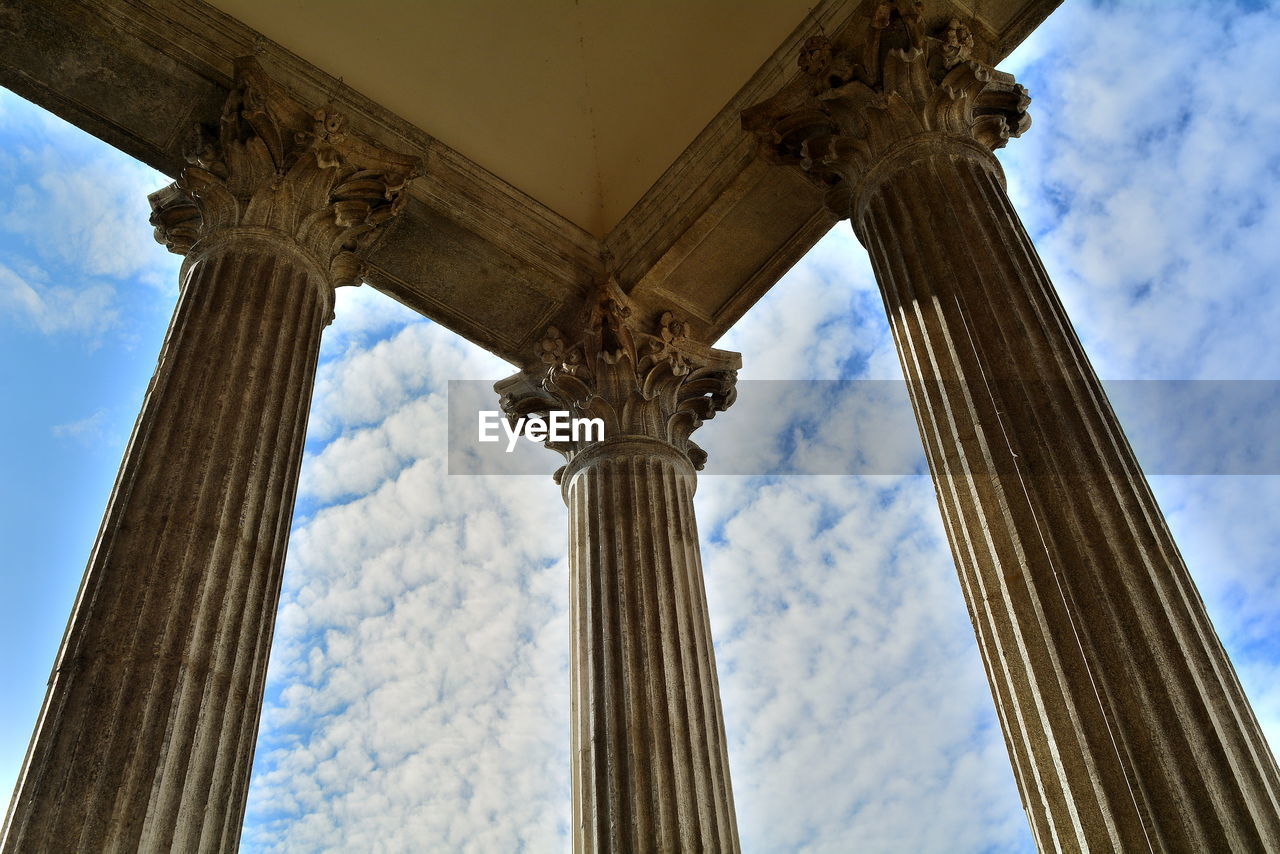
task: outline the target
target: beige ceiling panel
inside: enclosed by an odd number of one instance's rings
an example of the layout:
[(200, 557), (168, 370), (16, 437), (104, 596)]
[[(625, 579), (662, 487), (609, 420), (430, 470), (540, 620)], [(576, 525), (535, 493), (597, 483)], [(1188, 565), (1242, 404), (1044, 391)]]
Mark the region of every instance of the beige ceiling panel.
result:
[(809, 0), (714, 0), (696, 3), (678, 0), (370, 0), (357, 4), (335, 0), (217, 0), (216, 6), (410, 122), (595, 235), (602, 236), (621, 218), (807, 13)]
[(589, 227), (598, 209), (598, 189), (591, 166), (594, 157), (577, 12), (574, 0), (366, 0), (355, 5), (347, 0), (217, 0), (218, 7), (380, 104), (583, 227)]
[(584, 44), (601, 181), (603, 189), (599, 223), (606, 230), (618, 222), (803, 19), (814, 0), (701, 0), (643, 0), (639, 2), (599, 1), (583, 3)]

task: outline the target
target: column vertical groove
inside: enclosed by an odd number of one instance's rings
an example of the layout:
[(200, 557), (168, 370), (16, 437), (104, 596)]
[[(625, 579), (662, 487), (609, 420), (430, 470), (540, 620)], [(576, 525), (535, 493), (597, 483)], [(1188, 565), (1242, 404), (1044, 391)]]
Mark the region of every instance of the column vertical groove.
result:
[[(656, 837), (652, 845), (660, 850), (676, 850), (675, 829), (679, 826), (674, 812), (680, 804), (672, 782), (671, 724), (667, 715), (668, 671), (662, 621), (659, 614), (660, 597), (656, 587), (663, 556), (669, 546), (660, 536), (651, 514), (636, 516), (637, 529), (635, 559), (642, 568), (637, 580), (639, 593), (637, 599), (640, 609), (645, 663), (661, 662), (663, 671), (661, 679), (644, 672), (649, 718), (645, 734), (650, 751), (649, 770), (653, 794), (654, 825)], [(650, 485), (660, 474), (648, 459), (632, 458), (631, 484), (639, 506), (652, 507), (658, 499), (650, 489)], [(651, 551), (644, 548), (646, 543), (655, 544)]]
[[(668, 615), (664, 629), (664, 661), (666, 665), (668, 701), (674, 723), (671, 734), (673, 767), (678, 783), (675, 792), (680, 823), (679, 850), (695, 850), (700, 834), (698, 829), (706, 824), (706, 797), (699, 785), (702, 779), (692, 771), (697, 744), (688, 697), (689, 687), (693, 682), (689, 672), (691, 661), (681, 640), (689, 635), (689, 621), (684, 608), (687, 595), (679, 580), (683, 557), (670, 537), (656, 538), (666, 559), (665, 572), (657, 580), (664, 591), (674, 591), (675, 595), (659, 595)], [(669, 531), (676, 530), (679, 523), (677, 510), (669, 501), (660, 505), (660, 510), (655, 519), (655, 528)], [(670, 470), (654, 462), (650, 468), (653, 477), (661, 480), (661, 494), (672, 494), (675, 475)]]
[[(1249, 753), (1256, 763), (1266, 752), (1265, 744), (1259, 745), (1256, 735), (1260, 730), (1232, 672), (1229, 678), (1224, 674), (1224, 667), (1230, 668), (1229, 661), (1213, 659), (1210, 663), (1213, 677), (1227, 689), (1227, 702), (1236, 727), (1227, 733), (1226, 737), (1243, 732)], [(1201, 643), (1217, 643), (1217, 637), (1204, 615), (1203, 603), (1196, 591), (1189, 588), (1176, 576), (1173, 581), (1181, 605), (1185, 608)], [(1147, 502), (1154, 504), (1149, 488), (1138, 472), (1128, 471), (1131, 483)], [(1167, 560), (1177, 552), (1176, 545), (1166, 535), (1156, 542), (1163, 558)], [(987, 195), (1003, 209), (1006, 216), (1014, 215), (1006, 199), (988, 189)], [(1029, 263), (1040, 264), (1033, 249), (1023, 234), (1022, 248), (1028, 255)], [(1274, 786), (1263, 778), (1273, 800), (1277, 797)], [(1124, 439), (1109, 432), (1108, 436), (1113, 443), (1124, 443)], [(1059, 316), (1066, 316), (1058, 306)], [(1050, 298), (1056, 303), (1056, 296), (1049, 294)]]
[[(245, 631), (254, 627), (245, 616), (274, 610), (274, 600), (265, 600), (257, 594), (272, 585), (267, 573), (258, 572), (245, 579), (228, 579), (242, 584), (227, 607), (213, 612), (211, 628), (203, 639), (192, 638), (192, 656), (203, 648), (213, 649), (212, 660), (203, 663), (218, 679), (193, 682), (183, 699), (190, 705), (189, 712), (213, 715), (220, 709), (220, 720), (212, 727), (213, 737), (205, 741), (204, 756), (193, 752), (178, 759), (182, 772), (193, 761), (198, 774), (186, 777), (184, 796), (193, 800), (208, 799), (219, 756), (225, 754), (224, 739), (233, 731), (226, 712), (243, 707), (237, 685), (249, 683), (243, 673), (238, 683), (233, 676), (255, 657), (252, 646), (246, 647)], [(227, 558), (241, 567), (262, 565), (263, 551), (256, 536), (246, 542), (244, 531), (258, 531), (265, 497), (271, 492), (271, 468), (264, 455), (282, 444), (280, 434), (306, 416), (295, 411), (291, 419), (282, 418), (291, 397), (287, 394), (274, 401), (270, 411), (265, 411), (261, 423), (275, 428), (262, 431), (270, 441), (267, 445), (259, 444), (252, 457), (246, 456), (249, 502), (229, 528), (237, 533), (234, 542), (220, 541), (219, 548), (231, 550)], [(273, 317), (279, 331), (278, 339), (269, 343), (276, 355), (266, 366), (267, 380), (294, 375), (284, 367), (306, 359), (286, 346), (288, 325)], [(305, 276), (295, 271), (285, 273), (293, 280), (288, 285), (289, 301), (301, 300), (301, 313), (317, 313), (318, 288), (307, 287)], [(182, 850), (210, 850), (210, 841), (206, 839), (205, 822), (186, 825), (187, 836), (179, 842)], [(284, 441), (291, 447), (301, 438), (296, 432)], [(288, 304), (281, 309), (286, 316), (300, 309)], [(210, 617), (212, 609), (200, 609), (203, 616)], [(171, 797), (171, 810), (176, 808), (178, 797)], [(254, 631), (252, 641), (261, 642), (261, 635)], [(210, 726), (207, 719), (200, 721), (202, 729)]]
[[(231, 513), (242, 514), (246, 495), (260, 496), (263, 488), (253, 475), (257, 451), (231, 457), (231, 463), (221, 480), (241, 484), (222, 502), (219, 516), (219, 535), (210, 546), (210, 560), (216, 565), (230, 565), (228, 576), (203, 577), (199, 597), (181, 645), (183, 649), (170, 715), (182, 737), (166, 739), (162, 774), (183, 779), (183, 786), (163, 789), (160, 803), (147, 811), (155, 817), (150, 828), (162, 828), (155, 840), (156, 847), (173, 847), (177, 810), (187, 797), (198, 801), (204, 796), (191, 792), (192, 778), (187, 772), (194, 762), (197, 776), (210, 772), (223, 734), (220, 728), (214, 731), (214, 738), (203, 741), (204, 755), (198, 755), (192, 743), (198, 741), (196, 728), (202, 724), (191, 717), (202, 708), (218, 708), (222, 705), (198, 703), (215, 684), (216, 670), (207, 659), (214, 642), (206, 625), (229, 616), (243, 616), (242, 594), (247, 595), (255, 580), (231, 577), (246, 564), (226, 554), (227, 540), (246, 525), (245, 519), (229, 520)], [(275, 360), (288, 351), (267, 336), (273, 325), (281, 337), (289, 331), (283, 317), (296, 312), (297, 288), (279, 285), (281, 270), (268, 259), (261, 259), (269, 274), (267, 290), (279, 290), (285, 297), (254, 312), (255, 320), (241, 324), (237, 349), (244, 348), (246, 339), (258, 338), (266, 342), (272, 354), (266, 365), (248, 365), (241, 397), (228, 399), (225, 406), (234, 409), (254, 399)], [(278, 426), (280, 399), (272, 399), (257, 418), (248, 418), (237, 425), (233, 445), (242, 445), (275, 415)], [(187, 837), (180, 841), (182, 850), (198, 850), (198, 839), (191, 839), (192, 832), (198, 834), (202, 826), (193, 823), (186, 825)], [(192, 564), (194, 543), (188, 543), (182, 563)]]
[[(1021, 244), (1014, 246), (1008, 234), (988, 235), (988, 239), (998, 240), (1008, 257), (1003, 256), (1006, 276), (1031, 278), (1032, 273), (1020, 260), (1028, 260)], [(1040, 338), (1051, 334), (1042, 312), (1037, 311), (1035, 305), (1025, 306), (1023, 301), (1014, 294), (1013, 303), (1020, 319), (1030, 310), (1031, 318), (1022, 320), (1023, 333), (1028, 336), (1033, 333)], [(1069, 364), (1063, 362), (1063, 354), (1046, 354), (1036, 350), (1033, 355), (1038, 375), (1054, 371), (1066, 372), (1067, 377), (1080, 366), (1077, 358)], [(970, 205), (983, 198), (990, 185), (990, 179), (982, 181), (972, 164), (966, 164), (964, 177), (971, 186), (965, 188), (965, 194), (958, 198), (967, 198), (967, 192), (974, 192)], [(1129, 684), (1136, 686), (1145, 698), (1144, 702), (1151, 702), (1151, 694), (1142, 678), (1143, 668), (1134, 668), (1132, 660), (1126, 659), (1122, 664), (1130, 674)], [(1091, 671), (1088, 679), (1104, 705), (1112, 705), (1111, 692), (1105, 682), (1099, 682)], [(1080, 518), (1077, 512), (1068, 512), (1068, 524), (1075, 535), (1080, 536), (1087, 528), (1089, 522)], [(1091, 458), (1100, 458), (1102, 451), (1099, 445), (1099, 437), (1090, 429), (1086, 428), (1086, 436)], [(1051, 417), (1060, 418), (1066, 415), (1058, 396), (1050, 396), (1045, 408), (1049, 410)], [(1064, 470), (1056, 454), (1051, 454), (1048, 460), (1051, 474), (1057, 477), (1069, 476), (1072, 472)], [(1074, 382), (1067, 381), (1062, 390), (1073, 398), (1073, 409), (1080, 409), (1079, 390)], [(1114, 750), (1122, 748), (1129, 754), (1129, 746), (1116, 739), (1118, 735), (1108, 720), (1106, 728)], [(1068, 601), (1071, 608), (1077, 611), (1082, 607), (1068, 589), (1062, 589), (1062, 594)], [(1109, 600), (1104, 600), (1098, 605), (1114, 619), (1118, 618)], [(1134, 779), (1126, 773), (1131, 793), (1143, 787), (1143, 781)], [(1150, 567), (1145, 555), (1129, 553), (1128, 558)], [(1105, 474), (1105, 482), (1111, 489), (1115, 490), (1115, 477), (1109, 469)], [(1045, 419), (1033, 412), (1033, 416), (1040, 429), (1045, 429)], [(1091, 480), (1083, 485), (1087, 492), (1096, 493), (1096, 488)], [(1135, 794), (1135, 804), (1144, 815), (1149, 813)], [(1086, 543), (1083, 547), (1086, 555), (1095, 556), (1095, 550)], [(1105, 525), (1107, 520), (1095, 516), (1093, 524)], [(995, 312), (988, 295), (986, 306), (989, 314)], [(1077, 637), (1083, 645), (1088, 640), (1077, 633)], [(1053, 360), (1053, 364), (1045, 365), (1046, 355)], [(1079, 513), (1090, 514), (1090, 508), (1085, 508)], [(1095, 562), (1089, 559), (1084, 566), (1092, 566)], [(980, 226), (985, 225), (982, 220), (974, 220)], [(1134, 759), (1130, 753), (1130, 763)], [(1027, 396), (1024, 389), (1022, 396)]]
[[(575, 692), (574, 737), (579, 747), (575, 785), (590, 787), (576, 796), (584, 826), (575, 832), (575, 850), (586, 852), (737, 852), (724, 736), (692, 513), (692, 469), (676, 455), (647, 457), (625, 455), (600, 457), (572, 475), (565, 489), (572, 527), (570, 556), (574, 603), (589, 603), (590, 591), (602, 587), (611, 592), (605, 608), (574, 607), (572, 637), (590, 638), (595, 647), (587, 650), (579, 639), (573, 652), (578, 668), (611, 699), (604, 709)], [(611, 666), (595, 668), (587, 660), (600, 653)], [(592, 831), (586, 804), (600, 804)], [(611, 774), (609, 791), (601, 791), (601, 773)], [(584, 773), (583, 764), (596, 768), (595, 776)], [(592, 550), (588, 544), (598, 541), (605, 547)]]

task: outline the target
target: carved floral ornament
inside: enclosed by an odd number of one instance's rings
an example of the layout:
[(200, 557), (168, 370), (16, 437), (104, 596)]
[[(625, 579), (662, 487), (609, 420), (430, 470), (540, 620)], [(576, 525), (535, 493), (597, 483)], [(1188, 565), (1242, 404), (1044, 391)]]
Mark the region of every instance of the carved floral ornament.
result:
[(1021, 135), (1030, 125), (1028, 93), (1011, 76), (973, 58), (974, 36), (964, 23), (954, 18), (935, 36), (926, 35), (920, 0), (888, 0), (875, 9), (864, 41), (859, 47), (842, 47), (821, 34), (806, 40), (797, 60), (804, 76), (772, 98), (744, 112), (743, 127), (757, 136), (765, 156), (800, 168), (827, 191), (827, 206), (840, 217), (850, 216), (859, 184), (881, 161), (908, 141), (946, 136), (990, 151), (1004, 146), (1009, 138)]
[(235, 83), (226, 103), (215, 134), (197, 124), (187, 152), (188, 165), (176, 182), (150, 196), (156, 239), (176, 254), (188, 254), (198, 242), (230, 228), (253, 229), (291, 241), (329, 273), (333, 286), (359, 283), (360, 263), (355, 253), (364, 248), (374, 235), (374, 229), (397, 214), (408, 198), (403, 189), (420, 171), (420, 159), (388, 151), (349, 132), (346, 119), (330, 105), (310, 111), (266, 75), (253, 58), (237, 59)]
[[(608, 281), (589, 298), (576, 333), (569, 334), (550, 326), (537, 346), (537, 357), (544, 367), (528, 369), (495, 385), (503, 410), (511, 421), (560, 409), (575, 418), (602, 418), (605, 440), (637, 436), (664, 442), (685, 455), (696, 469), (703, 469), (708, 454), (689, 439), (695, 429), (734, 402), (736, 373), (741, 363), (741, 355), (705, 346), (688, 338), (688, 326), (669, 310), (647, 325), (616, 283)], [(570, 460), (594, 441), (545, 444)]]

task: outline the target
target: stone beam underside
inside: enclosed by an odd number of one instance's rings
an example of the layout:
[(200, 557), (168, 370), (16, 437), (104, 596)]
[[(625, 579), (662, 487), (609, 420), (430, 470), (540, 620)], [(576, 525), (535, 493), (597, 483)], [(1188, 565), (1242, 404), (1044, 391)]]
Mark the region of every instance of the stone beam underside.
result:
[[(865, 26), (873, 0), (822, 0), (604, 240), (599, 240), (447, 146), (229, 16), (203, 3), (166, 0), (0, 0), (0, 83), (171, 177), (177, 175), (196, 125), (215, 126), (232, 82), (234, 59), (253, 54), (272, 77), (312, 105), (332, 104), (347, 116), (354, 130), (392, 149), (421, 156), (426, 172), (410, 186), (408, 206), (364, 256), (366, 283), (519, 366), (547, 326), (573, 317), (590, 286), (611, 273), (639, 305), (658, 304), (683, 308), (694, 336), (709, 343), (719, 337), (834, 224), (814, 187), (790, 170), (770, 168), (740, 125), (740, 111), (771, 96), (798, 73), (795, 60), (801, 41), (819, 27), (832, 34)], [(1007, 55), (1061, 0), (986, 0), (978, 48), (990, 62)], [(930, 21), (973, 16), (965, 0), (930, 0), (924, 5)]]

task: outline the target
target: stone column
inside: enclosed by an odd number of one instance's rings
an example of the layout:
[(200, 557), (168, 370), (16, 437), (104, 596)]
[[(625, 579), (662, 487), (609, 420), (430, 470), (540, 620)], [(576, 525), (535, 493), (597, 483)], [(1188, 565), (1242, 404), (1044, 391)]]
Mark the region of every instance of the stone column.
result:
[(689, 437), (702, 422), (732, 404), (739, 355), (701, 346), (685, 337), (683, 324), (668, 312), (647, 326), (615, 285), (608, 285), (589, 301), (580, 331), (567, 337), (552, 327), (539, 348), (545, 370), (524, 372), (497, 384), (504, 409), (513, 420), (559, 409), (576, 417), (601, 419), (604, 434), (548, 444), (568, 459), (556, 475), (569, 509), (572, 713), (573, 849), (578, 854), (654, 854), (739, 851), (722, 716), (693, 505), (696, 476), (707, 456)]
[(276, 87), (250, 59), (237, 64), (237, 81), (215, 137), (201, 133), (181, 180), (151, 197), (157, 238), (185, 257), (179, 302), (89, 563), (5, 824), (2, 850), (7, 854), (38, 852), (232, 852), (237, 849), (321, 334), (332, 316), (334, 286), (351, 283), (359, 267), (353, 253), (396, 208), (401, 189), (417, 168), (415, 160), (381, 151), (346, 134), (341, 117), (328, 109), (311, 113)]
[(1039, 848), (1046, 852), (1280, 852), (1280, 773), (1166, 523), (1034, 249), (1006, 196), (1002, 172), (991, 151), (1027, 128), (1027, 94), (1011, 77), (972, 59), (973, 36), (955, 20), (936, 38), (925, 37), (918, 4), (900, 0), (881, 5), (857, 51), (812, 38), (800, 58), (805, 81), (743, 116), (771, 155), (800, 166), (826, 190), (830, 208), (850, 220), (873, 261), (919, 425), (946, 528), (1023, 801)]

